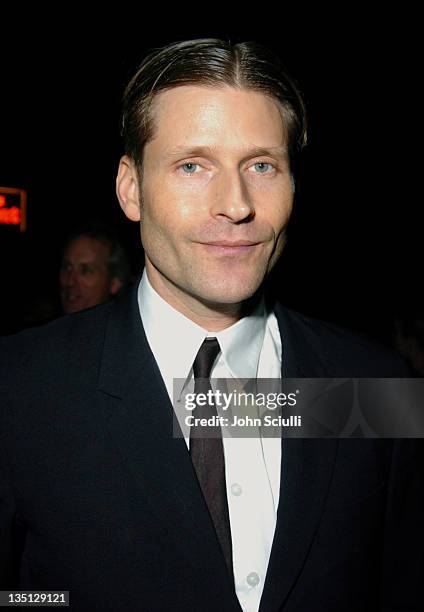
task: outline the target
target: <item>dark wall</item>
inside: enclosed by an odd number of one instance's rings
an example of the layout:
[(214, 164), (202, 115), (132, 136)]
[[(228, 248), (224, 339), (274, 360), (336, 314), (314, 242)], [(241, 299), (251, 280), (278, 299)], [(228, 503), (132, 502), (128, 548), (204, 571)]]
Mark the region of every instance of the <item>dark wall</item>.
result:
[(162, 26), (127, 16), (127, 21), (105, 28), (101, 22), (84, 26), (83, 19), (65, 20), (58, 27), (27, 27), (17, 46), (16, 29), (3, 36), (0, 64), (1, 101), (0, 122), (0, 185), (18, 186), (28, 190), (28, 232), (22, 236), (0, 228), (1, 284), (0, 334), (22, 327), (22, 311), (38, 295), (57, 299), (57, 276), (61, 246), (68, 231), (84, 219), (101, 218), (111, 222), (126, 242), (136, 271), (139, 265), (138, 228), (125, 219), (120, 210), (114, 192), (115, 171), (122, 151), (118, 131), (119, 101), (124, 84), (146, 50), (177, 40), (216, 35), (233, 41), (256, 40), (270, 46), (279, 53), (304, 92), (310, 118), (310, 141), (299, 169), (295, 212), (277, 280), (277, 292), (285, 303), (308, 314), (338, 322), (384, 338), (388, 335), (392, 319), (398, 311), (411, 312), (420, 307), (421, 236), (419, 183), (420, 171), (415, 155), (420, 109), (417, 99), (419, 67), (418, 46), (411, 28), (415, 19), (399, 20), (394, 13), (388, 23), (334, 14), (318, 23), (308, 14), (288, 23), (275, 24), (271, 14), (261, 25), (252, 19), (250, 25), (204, 25)]

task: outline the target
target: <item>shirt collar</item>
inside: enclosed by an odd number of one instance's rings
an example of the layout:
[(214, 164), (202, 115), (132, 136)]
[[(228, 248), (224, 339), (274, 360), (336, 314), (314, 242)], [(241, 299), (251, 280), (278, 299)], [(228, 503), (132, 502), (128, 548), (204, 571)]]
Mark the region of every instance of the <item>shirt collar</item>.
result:
[(144, 270), (138, 289), (138, 301), (140, 314), (149, 344), (164, 380), (175, 378), (185, 379), (188, 375), (200, 346), (206, 337), (216, 337), (220, 345), (224, 361), (235, 378), (256, 378), (258, 369), (259, 359), (265, 332), (267, 317), (263, 297), (259, 302), (254, 311), (231, 326), (219, 332), (208, 332), (172, 307), (153, 289)]

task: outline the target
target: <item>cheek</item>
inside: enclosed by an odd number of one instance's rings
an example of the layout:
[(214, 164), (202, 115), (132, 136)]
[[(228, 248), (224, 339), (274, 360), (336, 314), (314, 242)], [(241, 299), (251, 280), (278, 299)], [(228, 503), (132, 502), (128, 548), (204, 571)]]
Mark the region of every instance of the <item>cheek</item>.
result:
[(196, 198), (179, 193), (178, 195), (169, 190), (164, 190), (160, 197), (145, 199), (143, 205), (140, 229), (143, 244), (148, 244), (161, 238), (166, 237), (167, 241), (178, 241), (185, 235), (190, 233), (190, 229), (196, 226), (199, 219), (199, 214), (201, 207), (199, 194)]
[(156, 180), (145, 183), (143, 191), (143, 203), (142, 212), (163, 226), (168, 224), (172, 221), (177, 222), (181, 218), (181, 222), (196, 215), (201, 209), (206, 207), (206, 196), (208, 189), (205, 181), (195, 178), (168, 176), (165, 174), (160, 174)]
[(105, 289), (108, 284), (108, 279), (103, 276), (105, 275), (97, 274), (93, 274), (82, 279), (82, 283), (87, 290), (93, 294), (99, 294), (104, 293)]
[(292, 197), (286, 196), (282, 201), (281, 197), (278, 201), (276, 201), (270, 212), (270, 222), (276, 230), (276, 233), (278, 233), (285, 228), (290, 218), (292, 212), (293, 202)]

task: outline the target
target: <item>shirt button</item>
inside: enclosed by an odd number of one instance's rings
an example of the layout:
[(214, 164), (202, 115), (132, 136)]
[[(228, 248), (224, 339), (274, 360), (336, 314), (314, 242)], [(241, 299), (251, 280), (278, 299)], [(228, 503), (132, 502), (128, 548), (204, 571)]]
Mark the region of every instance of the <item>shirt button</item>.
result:
[(249, 586), (254, 587), (258, 585), (260, 581), (260, 579), (259, 575), (255, 572), (251, 572), (247, 577), (246, 580)]
[(242, 492), (242, 487), (237, 483), (233, 483), (231, 486), (231, 491), (234, 496), (240, 496)]

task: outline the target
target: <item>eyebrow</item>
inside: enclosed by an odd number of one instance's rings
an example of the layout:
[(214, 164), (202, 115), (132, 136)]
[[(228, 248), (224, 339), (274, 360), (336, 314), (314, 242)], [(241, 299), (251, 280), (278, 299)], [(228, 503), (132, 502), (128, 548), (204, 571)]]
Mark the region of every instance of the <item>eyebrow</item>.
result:
[[(214, 148), (207, 146), (179, 146), (169, 149), (164, 155), (164, 159), (171, 159), (178, 156), (190, 157), (191, 156), (214, 156)], [(273, 156), (278, 156), (284, 158), (288, 156), (288, 150), (286, 146), (282, 145), (283, 146), (261, 147), (253, 147), (247, 151), (245, 156), (242, 161), (255, 157), (264, 155)]]

